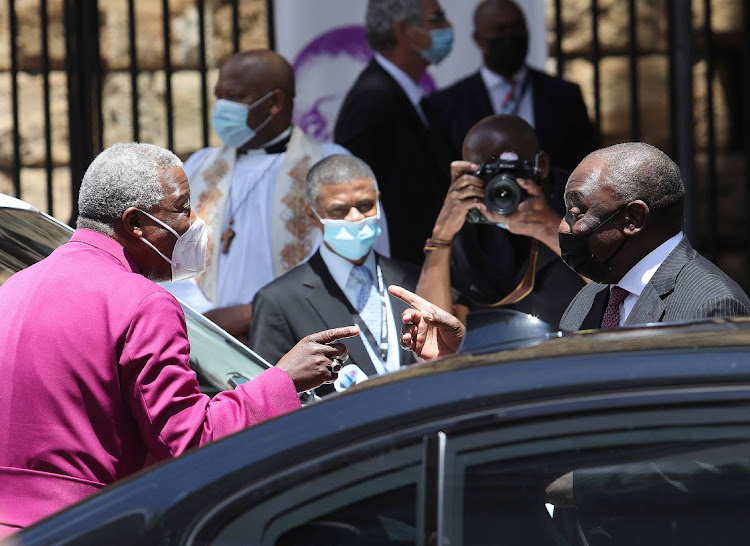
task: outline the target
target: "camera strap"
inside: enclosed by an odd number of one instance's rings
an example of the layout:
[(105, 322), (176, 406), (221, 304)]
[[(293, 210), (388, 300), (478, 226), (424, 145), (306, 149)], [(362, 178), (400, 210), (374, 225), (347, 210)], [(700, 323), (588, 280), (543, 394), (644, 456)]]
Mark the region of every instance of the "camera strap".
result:
[(532, 239), (527, 267), (523, 277), (517, 286), (507, 295), (499, 301), (493, 304), (483, 305), (486, 307), (495, 307), (517, 303), (530, 294), (534, 287), (537, 261), (539, 252), (537, 239)]

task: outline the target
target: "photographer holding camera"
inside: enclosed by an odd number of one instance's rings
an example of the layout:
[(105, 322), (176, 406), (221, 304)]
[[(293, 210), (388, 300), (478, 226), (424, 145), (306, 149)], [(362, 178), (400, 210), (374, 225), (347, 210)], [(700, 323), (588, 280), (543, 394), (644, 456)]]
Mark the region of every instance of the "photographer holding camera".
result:
[(451, 163), (452, 182), (432, 232), (425, 245), (425, 259), (417, 289), (419, 295), (446, 310), (451, 311), (464, 322), (469, 311), (477, 308), (502, 306), (531, 314), (553, 325), (557, 325), (569, 302), (585, 283), (561, 261), (557, 229), (565, 209), (562, 198), (567, 177), (550, 169), (549, 156), (541, 150), (534, 129), (520, 117), (513, 115), (494, 115), (483, 119), (469, 130), (463, 142), (463, 160)]

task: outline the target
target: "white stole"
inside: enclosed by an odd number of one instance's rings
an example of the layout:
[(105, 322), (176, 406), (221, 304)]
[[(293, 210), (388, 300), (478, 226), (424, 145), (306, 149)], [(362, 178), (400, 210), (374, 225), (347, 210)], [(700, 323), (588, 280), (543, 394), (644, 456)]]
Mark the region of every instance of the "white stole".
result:
[[(312, 222), (307, 216), (303, 207), (305, 200), (304, 182), (310, 167), (325, 156), (320, 143), (306, 135), (302, 130), (295, 126), (281, 164), (274, 192), (272, 231), (273, 273), (275, 278), (292, 268), (310, 255), (319, 235)], [(212, 304), (216, 301), (222, 233), (228, 198), (233, 178), (237, 154), (237, 149), (223, 146), (210, 153), (190, 181), (191, 193), (191, 206), (206, 223), (208, 228), (207, 271), (196, 279), (198, 285)]]

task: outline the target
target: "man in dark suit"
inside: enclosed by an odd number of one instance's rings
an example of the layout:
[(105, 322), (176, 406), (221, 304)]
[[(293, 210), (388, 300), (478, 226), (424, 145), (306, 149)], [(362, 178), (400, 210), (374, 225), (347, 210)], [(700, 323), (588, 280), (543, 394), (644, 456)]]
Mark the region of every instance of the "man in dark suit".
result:
[[(565, 189), (566, 213), (559, 225), (558, 234), (562, 260), (577, 273), (594, 281), (583, 287), (568, 307), (560, 322), (561, 331), (592, 328), (750, 314), (750, 299), (732, 279), (692, 249), (682, 231), (684, 206), (684, 188), (678, 166), (662, 151), (645, 143), (631, 142), (614, 145), (589, 154), (571, 174)], [(404, 313), (403, 340), (419, 357), (429, 360), (455, 352), (466, 330), (460, 321), (438, 305), (399, 287), (392, 287), (391, 292), (407, 301), (412, 308)]]
[[(565, 178), (550, 169), (550, 157), (540, 148), (534, 129), (525, 121), (516, 115), (494, 115), (482, 120), (470, 129), (463, 143), (463, 161), (454, 161), (451, 166), (454, 178), (425, 249), (426, 256), (417, 291), (424, 298), (448, 310), (452, 307), (452, 286), (461, 296), (453, 307), (456, 315), (464, 321), (467, 311), (489, 307), (503, 307), (531, 314), (555, 327), (570, 301), (584, 284), (583, 280), (561, 261), (557, 230), (565, 209), (563, 201)], [(524, 162), (535, 171), (530, 179), (519, 179), (527, 194), (514, 212), (503, 216), (487, 208), (484, 201), (485, 181), (468, 173), (475, 172), (481, 163), (492, 162), (499, 158), (511, 162)], [(488, 223), (473, 223), (466, 221), (468, 212), (477, 206)], [(482, 218), (474, 212), (474, 218)]]
[(429, 64), (440, 62), (449, 52), (452, 45), (452, 28), (437, 0), (369, 0), (366, 18), (366, 37), (376, 55), (359, 76), (343, 102), (334, 131), (334, 140), (368, 163), (374, 172), (383, 190), (383, 204), (388, 220), (392, 257), (422, 264), (422, 248), (440, 209), (449, 181), (450, 148), (446, 142), (439, 140), (430, 128), (421, 105), (422, 91), (419, 82)]
[(306, 210), (310, 218), (323, 232), (324, 244), (310, 259), (274, 281), (259, 291), (252, 302), (254, 311), (249, 334), (249, 345), (260, 355), (273, 363), (300, 339), (313, 332), (319, 331), (322, 324), (357, 325), (360, 329), (360, 336), (346, 340), (350, 357), (334, 386), (326, 385), (315, 390), (318, 395), (345, 389), (348, 385), (368, 377), (395, 370), (414, 361), (412, 354), (400, 348), (398, 336), (401, 312), (407, 308), (402, 301), (389, 295), (386, 288), (391, 283), (414, 287), (419, 273), (416, 266), (379, 256), (371, 250), (374, 240), (380, 232), (377, 182), (370, 168), (361, 160), (353, 156), (333, 155), (321, 161), (311, 168), (306, 180)]
[(591, 123), (578, 85), (530, 68), (525, 63), (528, 45), (528, 33), (523, 13), (512, 0), (485, 0), (475, 9), (473, 38), (482, 53), (484, 64), (479, 71), (445, 89), (431, 95), (425, 100), (432, 125), (447, 134), (456, 155), (460, 152), (464, 136), (473, 125), (486, 116), (504, 113), (517, 114), (535, 128), (541, 146), (551, 157), (553, 166), (571, 171), (585, 155), (598, 147), (598, 139)]
[(624, 143), (599, 150), (586, 157), (569, 178), (565, 193), (567, 213), (559, 227), (560, 246), (563, 260), (578, 273), (594, 281), (583, 288), (573, 300), (560, 321), (561, 330), (570, 330), (695, 319), (718, 316), (743, 315), (750, 313), (750, 300), (738, 285), (717, 267), (695, 252), (682, 232), (684, 188), (678, 167), (668, 156), (656, 148), (645, 143)]

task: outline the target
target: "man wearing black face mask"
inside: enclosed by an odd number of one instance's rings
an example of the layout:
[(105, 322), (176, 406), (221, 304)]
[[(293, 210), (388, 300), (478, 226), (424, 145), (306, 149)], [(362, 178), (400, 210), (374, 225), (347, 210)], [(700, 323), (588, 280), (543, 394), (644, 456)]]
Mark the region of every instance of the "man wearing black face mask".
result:
[(426, 98), (431, 123), (447, 135), (456, 153), (460, 153), (464, 136), (475, 123), (491, 114), (517, 114), (535, 128), (541, 146), (553, 160), (553, 166), (571, 171), (585, 155), (598, 147), (596, 133), (590, 121), (578, 86), (535, 70), (525, 65), (528, 46), (528, 33), (523, 13), (512, 0), (485, 0), (477, 6), (474, 15), (474, 40), (482, 52), (484, 65), (479, 71), (447, 88)]
[(566, 214), (559, 226), (559, 241), (563, 260), (578, 273), (594, 281), (583, 288), (572, 301), (559, 323), (562, 330), (615, 327), (623, 325), (676, 321), (721, 316), (745, 315), (750, 313), (750, 300), (738, 285), (718, 268), (693, 250), (682, 232), (684, 189), (678, 167), (667, 155), (652, 146), (642, 143), (624, 143), (599, 150), (586, 157), (569, 178), (565, 192)]

